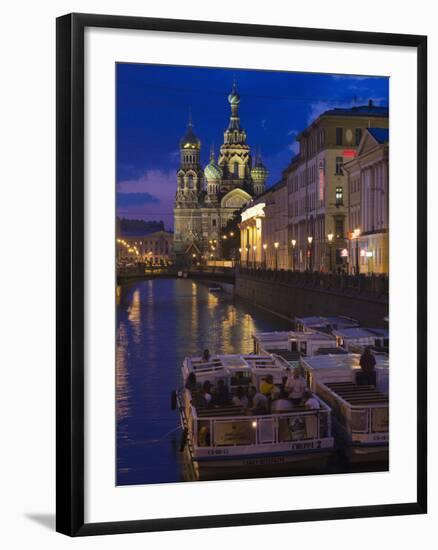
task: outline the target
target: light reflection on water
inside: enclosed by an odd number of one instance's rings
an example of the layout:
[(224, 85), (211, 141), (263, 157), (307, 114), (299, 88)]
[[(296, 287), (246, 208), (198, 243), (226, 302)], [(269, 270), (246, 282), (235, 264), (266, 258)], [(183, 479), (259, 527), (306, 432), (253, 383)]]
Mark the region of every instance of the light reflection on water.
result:
[(165, 434), (177, 426), (179, 422), (176, 411), (170, 410), (170, 392), (179, 385), (181, 362), (186, 355), (199, 355), (207, 347), (211, 353), (245, 353), (253, 351), (252, 334), (258, 330), (283, 330), (289, 328), (289, 323), (238, 300), (223, 292), (217, 295), (210, 293), (205, 285), (188, 280), (178, 279), (157, 279), (126, 284), (117, 288), (117, 333), (116, 374), (117, 430), (117, 485), (172, 482), (182, 480), (182, 466), (179, 453), (179, 433), (175, 432), (159, 441)]

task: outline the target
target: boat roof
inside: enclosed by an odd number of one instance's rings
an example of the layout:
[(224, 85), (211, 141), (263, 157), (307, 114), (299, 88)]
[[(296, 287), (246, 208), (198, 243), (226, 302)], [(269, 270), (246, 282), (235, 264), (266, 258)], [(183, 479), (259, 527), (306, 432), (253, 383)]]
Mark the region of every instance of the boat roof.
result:
[(306, 317), (296, 317), (295, 322), (303, 325), (307, 327), (317, 327), (322, 326), (322, 327), (330, 325), (340, 327), (354, 327), (359, 325), (358, 321), (354, 319), (348, 317), (340, 316), (310, 316)]
[(219, 355), (211, 357), (209, 361), (205, 361), (202, 357), (186, 357), (185, 362), (187, 370), (196, 374), (205, 374), (209, 373), (216, 374), (233, 374), (233, 371), (244, 371), (283, 370), (287, 368), (288, 364), (280, 357), (277, 358), (271, 355), (236, 354), (230, 355)]
[(324, 332), (314, 330), (312, 331), (303, 333), (302, 331), (289, 331), (267, 332), (259, 332), (254, 334), (253, 337), (261, 342), (277, 341), (280, 340), (288, 341), (292, 339), (305, 340), (311, 340), (330, 341), (335, 339), (332, 335)]
[(275, 349), (269, 350), (268, 348), (267, 353), (268, 353), (277, 355), (283, 358), (285, 361), (290, 362), (295, 362), (299, 361), (300, 355), (300, 353), (295, 351), (291, 351), (287, 349)]
[(389, 330), (387, 329), (372, 328), (354, 327), (346, 327), (333, 330), (333, 334), (345, 338), (372, 338), (376, 336), (385, 337), (389, 337)]
[[(360, 360), (360, 355), (353, 353), (348, 353), (344, 354), (327, 354), (303, 357), (299, 360), (311, 369), (322, 369), (345, 368), (351, 369), (352, 368), (359, 368)], [(376, 367), (389, 368), (389, 355), (382, 353), (374, 354), (376, 362)]]
[(325, 384), (331, 391), (335, 393), (345, 401), (351, 405), (358, 406), (358, 405), (383, 404), (387, 405), (389, 401), (388, 396), (378, 391), (374, 386), (360, 385), (350, 382), (326, 382)]

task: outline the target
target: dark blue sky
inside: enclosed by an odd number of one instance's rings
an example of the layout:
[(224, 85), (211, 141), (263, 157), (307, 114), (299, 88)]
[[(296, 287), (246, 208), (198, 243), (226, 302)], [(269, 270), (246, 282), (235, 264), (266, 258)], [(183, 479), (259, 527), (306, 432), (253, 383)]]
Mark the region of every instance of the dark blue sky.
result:
[(176, 185), (176, 172), (179, 160), (179, 141), (186, 129), (189, 109), (192, 113), (194, 129), (202, 144), (201, 157), (203, 165), (208, 163), (211, 144), (215, 145), (216, 155), (223, 140), (223, 132), (227, 125), (230, 111), (227, 98), (235, 77), (241, 100), (239, 111), (242, 127), (247, 131), (247, 140), (254, 154), (257, 147), (261, 150), (263, 160), (269, 171), (268, 186), (275, 183), (297, 149), (295, 136), (320, 114), (329, 108), (366, 104), (371, 97), (379, 105), (388, 105), (390, 79), (378, 77), (350, 76), (246, 70), (127, 64), (117, 64), (117, 211), (119, 216), (150, 220), (163, 220), (167, 228), (173, 228), (173, 202)]

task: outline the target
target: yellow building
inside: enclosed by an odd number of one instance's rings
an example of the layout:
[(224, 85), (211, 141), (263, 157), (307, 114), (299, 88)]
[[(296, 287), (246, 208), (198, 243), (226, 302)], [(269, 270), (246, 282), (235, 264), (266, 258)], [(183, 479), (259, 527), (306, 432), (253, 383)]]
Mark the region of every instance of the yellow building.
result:
[(265, 267), (266, 261), (266, 246), (264, 247), (264, 230), (265, 208), (267, 203), (261, 198), (255, 201), (251, 201), (244, 209), (241, 214), (241, 221), (239, 225), (241, 241), (239, 250), (240, 256), (240, 263), (242, 267)]
[(288, 228), (289, 254), (293, 254), (292, 262), (298, 270), (308, 270), (328, 271), (339, 269), (346, 270), (348, 266), (348, 238), (349, 226), (348, 213), (349, 195), (344, 164), (356, 157), (362, 137), (367, 128), (388, 128), (388, 108), (376, 106), (370, 101), (368, 105), (349, 108), (336, 108), (323, 113), (297, 136), (300, 148), (298, 153), (285, 172), (288, 189)]
[(348, 217), (350, 230), (349, 255), (350, 272), (385, 274), (389, 274), (389, 132), (387, 128), (368, 128), (364, 133), (355, 158), (344, 165), (344, 170), (347, 175), (349, 196), (348, 209)]

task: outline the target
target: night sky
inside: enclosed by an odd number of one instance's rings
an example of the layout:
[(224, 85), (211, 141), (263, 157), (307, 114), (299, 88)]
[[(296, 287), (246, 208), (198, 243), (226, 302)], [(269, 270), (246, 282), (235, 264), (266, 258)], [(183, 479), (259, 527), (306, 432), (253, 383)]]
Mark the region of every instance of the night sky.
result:
[(268, 187), (278, 181), (283, 170), (297, 151), (296, 135), (326, 109), (366, 104), (370, 98), (378, 105), (388, 105), (390, 79), (379, 77), (351, 76), (247, 70), (127, 64), (118, 64), (116, 69), (117, 85), (117, 215), (123, 217), (150, 220), (163, 220), (166, 228), (173, 229), (173, 204), (176, 187), (176, 173), (179, 162), (179, 141), (185, 132), (190, 110), (192, 114), (194, 130), (201, 142), (201, 158), (203, 167), (208, 163), (210, 148), (213, 144), (217, 156), (229, 118), (230, 110), (227, 98), (235, 77), (241, 100), (239, 110), (241, 125), (247, 132), (247, 140), (253, 156), (260, 147), (263, 161), (269, 170)]

